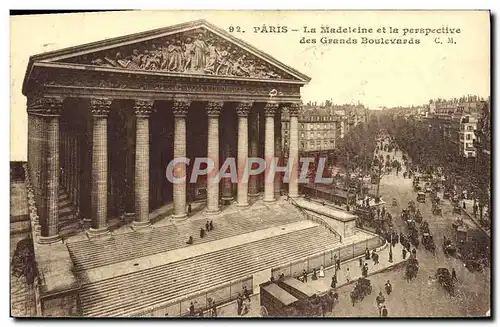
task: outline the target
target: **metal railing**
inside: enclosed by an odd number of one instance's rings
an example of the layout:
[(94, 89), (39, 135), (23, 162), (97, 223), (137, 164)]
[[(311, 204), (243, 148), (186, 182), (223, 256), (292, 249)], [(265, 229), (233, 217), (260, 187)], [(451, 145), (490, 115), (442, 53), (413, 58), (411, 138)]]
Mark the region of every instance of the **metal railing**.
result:
[(355, 258), (364, 254), (366, 249), (366, 248), (373, 249), (384, 245), (386, 243), (379, 237), (374, 237), (362, 242), (354, 242), (335, 249), (311, 256), (304, 259), (297, 260), (281, 266), (272, 269), (271, 274), (274, 279), (278, 279), (282, 273), (286, 277), (297, 277), (302, 275), (304, 270), (308, 273), (323, 266), (324, 268), (332, 266), (335, 264), (335, 258), (345, 261)]
[(129, 316), (138, 317), (171, 317), (188, 316), (191, 303), (193, 303), (197, 315), (201, 312), (205, 312), (211, 308), (211, 305), (214, 300), (217, 308), (232, 301), (237, 299), (238, 293), (242, 295), (243, 286), (245, 285), (250, 295), (253, 293), (253, 276), (248, 276), (243, 278), (219, 285), (203, 291), (192, 293), (186, 296), (154, 306), (152, 306), (147, 309), (133, 313)]
[(292, 198), (288, 198), (294, 206), (297, 207), (302, 214), (305, 218), (314, 222), (328, 229), (330, 232), (339, 237), (340, 242), (342, 242), (342, 235), (339, 233), (331, 226), (328, 223), (322, 219), (309, 214), (294, 200)]

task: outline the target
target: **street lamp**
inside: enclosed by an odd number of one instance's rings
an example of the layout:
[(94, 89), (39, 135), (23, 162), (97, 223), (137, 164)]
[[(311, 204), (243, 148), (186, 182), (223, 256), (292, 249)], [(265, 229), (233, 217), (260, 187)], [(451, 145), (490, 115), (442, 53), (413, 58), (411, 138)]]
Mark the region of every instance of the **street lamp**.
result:
[(393, 261), (392, 244), (392, 240), (393, 242), (392, 238), (393, 236), (392, 229), (391, 227), (390, 238), (390, 243), (389, 247), (390, 245), (389, 258), (389, 262), (392, 263)]

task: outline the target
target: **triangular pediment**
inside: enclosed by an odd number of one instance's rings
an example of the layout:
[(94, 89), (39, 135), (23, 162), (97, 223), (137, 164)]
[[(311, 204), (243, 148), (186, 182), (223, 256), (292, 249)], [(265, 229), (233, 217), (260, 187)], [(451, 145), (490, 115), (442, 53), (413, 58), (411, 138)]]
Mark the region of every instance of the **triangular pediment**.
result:
[(208, 75), (216, 76), (294, 81), (305, 84), (311, 79), (306, 76), (246, 43), (234, 37), (225, 31), (202, 20), (194, 22), (182, 24), (163, 29), (156, 30), (75, 47), (33, 57), (35, 63), (38, 59), (44, 62), (62, 63), (113, 68), (123, 70), (161, 72), (179, 74)]

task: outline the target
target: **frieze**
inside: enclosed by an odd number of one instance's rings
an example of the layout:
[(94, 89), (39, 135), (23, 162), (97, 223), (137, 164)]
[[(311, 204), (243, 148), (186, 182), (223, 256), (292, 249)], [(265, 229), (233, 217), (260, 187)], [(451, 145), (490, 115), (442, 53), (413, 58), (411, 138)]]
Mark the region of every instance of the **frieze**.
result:
[(78, 75), (74, 73), (57, 73), (38, 80), (38, 82), (46, 86), (67, 86), (72, 87), (121, 89), (161, 91), (185, 93), (235, 93), (253, 95), (269, 96), (270, 88), (279, 90), (279, 96), (300, 96), (300, 86), (285, 84), (269, 86), (250, 84), (224, 84), (216, 81), (211, 83), (195, 83), (177, 82), (170, 80), (165, 80), (151, 79), (145, 80), (138, 77), (107, 77), (92, 75)]
[(247, 77), (265, 79), (296, 79), (290, 75), (272, 66), (267, 62), (253, 55), (230, 42), (218, 36), (204, 28), (199, 28), (194, 30), (179, 33), (148, 41), (133, 44), (113, 49), (75, 57), (65, 60), (65, 62), (106, 67), (120, 68), (134, 70), (157, 71), (209, 75)]

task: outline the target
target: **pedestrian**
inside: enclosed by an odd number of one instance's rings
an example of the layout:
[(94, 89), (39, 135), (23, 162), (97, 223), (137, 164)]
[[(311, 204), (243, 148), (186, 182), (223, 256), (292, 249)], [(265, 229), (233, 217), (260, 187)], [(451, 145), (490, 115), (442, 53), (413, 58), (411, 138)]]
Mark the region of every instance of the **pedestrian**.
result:
[(380, 291), (378, 296), (376, 298), (376, 302), (379, 312), (379, 316), (383, 315), (382, 314), (382, 310), (384, 306), (385, 301), (385, 297), (383, 295), (381, 291)]
[(210, 230), (209, 221), (207, 221), (205, 225), (206, 232), (209, 232)]
[(406, 259), (406, 255), (407, 253), (406, 248), (403, 247), (402, 252), (402, 257), (404, 261)]
[(368, 260), (370, 259), (370, 252), (368, 248), (369, 247), (366, 247), (365, 252), (365, 259)]
[(346, 276), (346, 281), (349, 283), (351, 279), (349, 268), (347, 268), (346, 271), (345, 278)]
[(313, 270), (312, 276), (312, 280), (316, 280), (318, 279), (317, 274), (317, 270), (315, 267)]
[(412, 251), (413, 258), (416, 259), (416, 253), (417, 255), (416, 248), (413, 248)]
[(385, 305), (384, 305), (382, 309), (382, 317), (387, 317), (388, 315), (388, 311)]
[(193, 303), (194, 302), (191, 302), (189, 308), (189, 315), (191, 316), (195, 316), (195, 307)]
[(193, 244), (193, 237), (191, 236), (189, 236), (188, 241), (185, 243), (189, 245)]
[(359, 259), (359, 267), (362, 267), (363, 265), (363, 259), (361, 256)]
[(463, 204), (463, 208), (465, 211), (466, 207), (466, 203), (464, 200)]
[(212, 317), (217, 317), (217, 308), (216, 303), (214, 300), (212, 303), (211, 309), (212, 307), (212, 311), (211, 313)]
[(200, 238), (204, 238), (205, 234), (205, 230), (202, 228), (200, 228)]
[(212, 220), (210, 220), (209, 225), (210, 232), (211, 231), (214, 229)]
[(302, 277), (303, 275), (303, 282), (306, 282), (307, 284), (308, 275), (305, 269), (303, 271)]
[(452, 274), (451, 272), (452, 278), (452, 280), (458, 281), (455, 269), (453, 267), (452, 269)]
[(335, 266), (335, 270), (338, 270), (337, 267), (336, 263), (337, 265), (337, 255), (335, 254), (333, 258), (333, 261), (331, 262), (333, 262)]
[(188, 205), (188, 215), (190, 215), (192, 211), (192, 206), (190, 202)]
[(389, 294), (390, 296), (390, 294), (392, 291), (392, 286), (389, 279), (388, 281), (387, 279), (386, 285), (385, 283), (385, 288), (388, 296)]
[(336, 272), (332, 277), (331, 284), (331, 288), (335, 289), (337, 284), (337, 277)]
[(318, 277), (320, 278), (324, 278), (325, 276), (324, 270), (324, 266), (322, 265), (321, 265), (319, 270)]
[(365, 278), (367, 277), (368, 271), (366, 264), (365, 262), (365, 264), (362, 268), (361, 270), (362, 272), (362, 277)]
[(240, 293), (238, 293), (237, 298), (237, 314), (240, 315), (241, 315), (243, 303), (243, 299)]
[(249, 297), (249, 292), (246, 286), (244, 284), (243, 289), (243, 296), (250, 302), (251, 302), (250, 295)]
[(374, 253), (373, 262), (374, 260), (374, 265), (378, 265), (379, 263), (379, 255), (376, 253)]
[(341, 262), (339, 257), (336, 262), (336, 270), (340, 270), (341, 268), (340, 264)]

